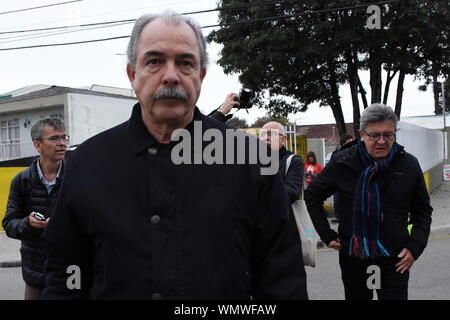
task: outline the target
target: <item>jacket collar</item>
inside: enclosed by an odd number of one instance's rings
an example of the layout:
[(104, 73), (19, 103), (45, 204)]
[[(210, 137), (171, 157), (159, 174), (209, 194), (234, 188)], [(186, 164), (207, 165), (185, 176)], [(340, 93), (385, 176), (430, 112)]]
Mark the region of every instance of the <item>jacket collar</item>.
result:
[[(343, 150), (337, 153), (337, 162), (342, 163), (348, 166), (357, 172), (361, 172), (364, 168), (363, 169), (363, 164), (360, 158), (358, 150), (358, 144), (356, 143), (350, 147)], [(404, 153), (404, 147), (397, 143), (397, 151), (392, 160), (392, 162), (396, 161), (398, 157)]]
[[(132, 113), (127, 125), (128, 137), (128, 142), (134, 154), (137, 154), (145, 151), (149, 148), (156, 145), (161, 145), (148, 131), (142, 119), (141, 109), (141, 105), (138, 103), (136, 103), (133, 108)], [(203, 116), (197, 107), (195, 107), (193, 120), (184, 128), (192, 133), (194, 128), (193, 123), (195, 121), (201, 121), (203, 118)]]
[[(35, 182), (39, 182), (43, 185), (42, 181), (41, 181), (37, 166), (38, 166), (39, 157), (37, 157), (32, 163), (30, 167), (30, 181), (31, 183)], [(56, 185), (60, 184), (62, 180), (64, 172), (64, 160), (61, 160), (58, 174), (55, 179), (56, 183), (54, 184)]]

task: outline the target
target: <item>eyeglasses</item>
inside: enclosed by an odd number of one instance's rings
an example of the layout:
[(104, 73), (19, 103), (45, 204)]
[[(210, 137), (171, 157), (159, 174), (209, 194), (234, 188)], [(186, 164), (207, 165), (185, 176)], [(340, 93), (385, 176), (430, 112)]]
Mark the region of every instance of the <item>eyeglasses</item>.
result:
[(64, 135), (58, 136), (60, 135), (56, 135), (48, 138), (42, 138), (42, 140), (48, 140), (52, 143), (56, 143), (60, 141), (61, 140), (65, 141), (63, 142), (67, 142), (69, 141), (69, 137), (68, 135)]
[(383, 135), (383, 139), (386, 141), (391, 141), (393, 140), (395, 136), (395, 132), (374, 133), (368, 133), (364, 131), (363, 131), (365, 135), (367, 135), (371, 141), (373, 141), (378, 142), (381, 138)]
[(279, 136), (284, 136), (286, 135), (281, 133), (276, 130), (260, 130), (259, 136), (260, 138), (264, 138), (268, 136), (278, 135)]

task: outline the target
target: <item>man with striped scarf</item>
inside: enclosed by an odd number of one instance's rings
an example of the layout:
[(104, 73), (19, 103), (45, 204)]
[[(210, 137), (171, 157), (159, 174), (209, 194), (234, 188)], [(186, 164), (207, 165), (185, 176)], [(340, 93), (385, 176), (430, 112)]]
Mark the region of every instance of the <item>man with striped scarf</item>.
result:
[[(329, 247), (339, 250), (339, 258), (346, 299), (373, 299), (373, 289), (368, 285), (371, 274), (370, 270), (380, 270), (380, 284), (376, 287), (379, 300), (405, 300), (408, 296), (409, 269), (422, 253), (426, 246), (430, 230), (432, 209), (422, 172), (417, 159), (396, 142), (397, 117), (391, 108), (381, 104), (373, 104), (363, 111), (360, 121), (360, 141), (334, 155), (328, 164), (305, 191), (305, 201), (315, 227), (321, 238)], [(339, 193), (339, 203), (340, 221), (338, 233), (332, 230), (323, 212), (323, 202), (335, 192)], [(410, 222), (413, 226), (410, 235), (407, 228)]]

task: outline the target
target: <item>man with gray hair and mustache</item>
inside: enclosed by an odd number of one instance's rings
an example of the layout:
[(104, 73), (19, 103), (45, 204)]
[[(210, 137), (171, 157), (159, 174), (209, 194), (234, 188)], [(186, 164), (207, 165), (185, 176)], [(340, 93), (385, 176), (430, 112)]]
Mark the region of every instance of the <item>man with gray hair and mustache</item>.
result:
[(170, 12), (159, 15), (144, 15), (136, 21), (129, 43), (127, 73), (139, 102), (134, 107), (129, 120), (86, 141), (76, 150), (66, 171), (67, 184), (63, 183), (55, 212), (44, 234), (48, 255), (46, 270), (46, 288), (42, 295), (47, 299), (307, 299), (306, 280), (298, 234), (280, 175), (261, 175), (262, 163), (225, 164), (219, 160), (214, 163), (174, 163), (172, 152), (177, 145), (174, 138), (179, 129), (192, 135), (194, 148), (183, 150), (183, 156), (200, 155), (209, 146), (203, 138), (198, 146), (196, 136), (213, 129), (222, 134), (223, 153), (248, 160), (248, 146), (229, 148), (230, 139), (226, 134), (232, 128), (203, 115), (196, 106), (207, 65), (206, 43), (200, 28), (192, 19)]

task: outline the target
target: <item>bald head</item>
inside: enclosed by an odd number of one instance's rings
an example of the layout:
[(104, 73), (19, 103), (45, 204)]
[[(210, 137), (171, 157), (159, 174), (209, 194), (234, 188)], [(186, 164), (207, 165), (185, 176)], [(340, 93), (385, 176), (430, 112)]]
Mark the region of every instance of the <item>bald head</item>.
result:
[(261, 128), (260, 135), (259, 134), (260, 139), (264, 140), (270, 145), (272, 149), (276, 150), (281, 148), (285, 143), (287, 139), (284, 128), (281, 124), (275, 121), (272, 121), (267, 123)]

